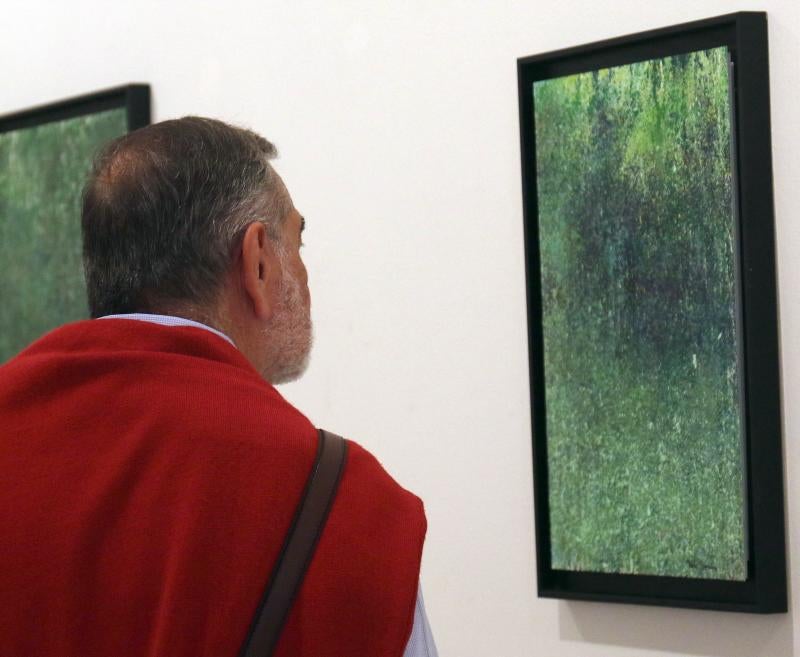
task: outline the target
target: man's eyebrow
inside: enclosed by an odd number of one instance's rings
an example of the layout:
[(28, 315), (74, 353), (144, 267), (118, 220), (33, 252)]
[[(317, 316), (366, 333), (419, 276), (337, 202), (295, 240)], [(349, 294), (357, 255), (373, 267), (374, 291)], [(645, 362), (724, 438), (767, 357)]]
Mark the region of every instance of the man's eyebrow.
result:
[(301, 220), (300, 233), (302, 233), (305, 229), (305, 219), (301, 214)]

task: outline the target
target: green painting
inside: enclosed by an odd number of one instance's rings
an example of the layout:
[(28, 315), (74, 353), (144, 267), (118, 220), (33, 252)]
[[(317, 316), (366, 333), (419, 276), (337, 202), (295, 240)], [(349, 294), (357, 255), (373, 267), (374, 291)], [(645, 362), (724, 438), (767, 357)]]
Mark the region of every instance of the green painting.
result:
[(747, 575), (739, 319), (729, 64), (728, 49), (718, 48), (533, 83), (544, 359), (551, 567), (560, 570), (744, 581)]
[(104, 142), (127, 132), (127, 112), (124, 107), (7, 132), (0, 133), (0, 264), (2, 268), (0, 279), (0, 363), (4, 362), (46, 332), (64, 323), (89, 317), (81, 259), (80, 196), (95, 151)]

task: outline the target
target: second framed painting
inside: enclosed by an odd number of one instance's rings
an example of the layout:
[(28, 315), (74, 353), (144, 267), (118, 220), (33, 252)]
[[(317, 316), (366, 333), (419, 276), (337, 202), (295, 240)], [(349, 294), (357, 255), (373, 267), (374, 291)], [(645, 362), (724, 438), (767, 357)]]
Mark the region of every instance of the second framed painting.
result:
[(545, 596), (769, 613), (786, 611), (786, 587), (766, 16), (760, 13), (739, 13), (518, 60), (524, 206), (539, 594)]
[(141, 84), (131, 84), (60, 101), (0, 116), (0, 263), (3, 273), (0, 283), (0, 296), (3, 306), (0, 316), (0, 365), (44, 333), (62, 324), (89, 317), (81, 254), (80, 209), (81, 193), (96, 150), (107, 141), (150, 123), (150, 86)]

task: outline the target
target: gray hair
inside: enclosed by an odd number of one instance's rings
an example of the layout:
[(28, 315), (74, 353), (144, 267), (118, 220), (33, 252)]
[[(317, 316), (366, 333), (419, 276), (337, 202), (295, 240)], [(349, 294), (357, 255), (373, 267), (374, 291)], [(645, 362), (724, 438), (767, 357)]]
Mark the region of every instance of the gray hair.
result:
[(292, 206), (288, 192), (269, 162), (278, 153), (272, 144), (254, 132), (208, 118), (186, 117), (150, 125), (110, 142), (98, 153), (83, 193), (82, 222), (84, 268), (91, 316), (136, 312), (165, 312), (180, 305), (209, 306), (216, 302), (223, 276), (228, 270), (249, 224), (262, 221), (271, 239), (278, 241), (281, 227)]

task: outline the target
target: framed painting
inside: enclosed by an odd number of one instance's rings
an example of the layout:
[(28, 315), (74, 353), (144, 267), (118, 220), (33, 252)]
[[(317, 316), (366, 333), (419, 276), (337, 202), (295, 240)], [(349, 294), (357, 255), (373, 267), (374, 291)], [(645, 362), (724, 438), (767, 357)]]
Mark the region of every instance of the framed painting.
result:
[(81, 256), (80, 205), (82, 188), (90, 168), (94, 152), (105, 142), (150, 122), (150, 91), (147, 85), (133, 84), (0, 116), (0, 267), (3, 272), (0, 282), (2, 309), (0, 313), (0, 364), (6, 361), (44, 333), (66, 322), (88, 318), (88, 312)]
[(786, 612), (786, 577), (766, 14), (744, 12), (518, 59), (532, 418), (538, 591), (540, 596), (765, 613)]

